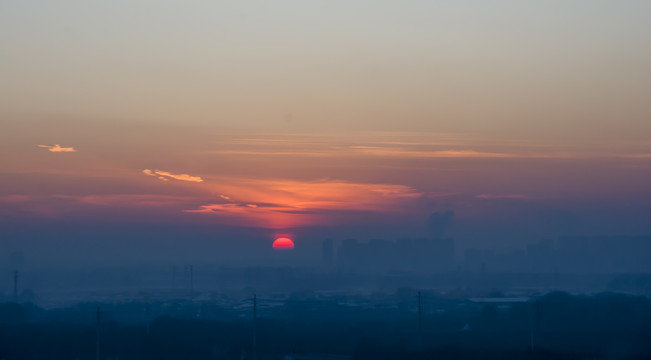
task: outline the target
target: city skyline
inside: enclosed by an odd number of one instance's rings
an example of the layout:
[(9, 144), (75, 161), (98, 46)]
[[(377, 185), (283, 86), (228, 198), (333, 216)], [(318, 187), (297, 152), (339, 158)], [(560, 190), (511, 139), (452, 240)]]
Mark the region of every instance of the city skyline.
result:
[(651, 359), (651, 1), (575, 0), (400, 0), (4, 0), (0, 2), (0, 359), (388, 360), (463, 359)]

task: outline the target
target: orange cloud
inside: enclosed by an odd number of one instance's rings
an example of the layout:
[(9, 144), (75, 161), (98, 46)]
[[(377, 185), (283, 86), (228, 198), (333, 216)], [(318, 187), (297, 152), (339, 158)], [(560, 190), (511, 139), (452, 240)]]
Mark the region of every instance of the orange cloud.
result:
[(170, 178), (183, 181), (194, 182), (203, 182), (204, 180), (200, 177), (196, 176), (192, 176), (188, 174), (174, 174), (169, 172), (157, 170), (143, 169), (142, 173), (149, 176), (154, 176), (163, 181), (168, 181)]
[[(392, 213), (407, 212), (411, 210), (407, 203), (424, 195), (410, 187), (401, 185), (365, 184), (326, 180), (308, 182), (280, 180), (232, 179), (215, 186), (222, 201), (209, 203), (198, 208), (185, 210), (186, 212), (219, 215), (219, 218), (230, 223), (234, 222), (259, 227), (278, 228), (329, 223), (342, 221), (341, 214), (346, 212), (355, 211), (382, 213)], [(229, 193), (228, 197), (221, 193)]]
[(52, 146), (48, 145), (37, 145), (39, 146), (37, 147), (46, 148), (51, 152), (76, 152), (77, 150), (72, 147), (63, 147), (62, 148), (60, 144), (56, 144)]

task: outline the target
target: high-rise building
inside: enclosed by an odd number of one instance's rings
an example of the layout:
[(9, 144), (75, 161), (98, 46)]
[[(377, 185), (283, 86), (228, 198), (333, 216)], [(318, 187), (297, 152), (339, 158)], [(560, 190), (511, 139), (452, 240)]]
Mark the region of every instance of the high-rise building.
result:
[(322, 265), (327, 268), (333, 267), (334, 263), (334, 243), (332, 239), (325, 239), (322, 243)]

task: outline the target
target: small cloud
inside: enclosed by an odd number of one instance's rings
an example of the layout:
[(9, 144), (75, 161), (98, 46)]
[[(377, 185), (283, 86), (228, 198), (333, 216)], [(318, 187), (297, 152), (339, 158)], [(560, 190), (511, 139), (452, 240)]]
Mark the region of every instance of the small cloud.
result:
[(203, 178), (196, 176), (192, 176), (188, 174), (175, 174), (168, 172), (160, 171), (156, 170), (156, 174), (158, 174), (158, 175), (183, 181), (196, 182), (203, 182)]
[(72, 147), (63, 147), (62, 148), (60, 144), (56, 144), (52, 146), (50, 145), (38, 145), (38, 147), (45, 148), (49, 150), (47, 151), (54, 152), (76, 152), (77, 150)]
[(196, 176), (192, 176), (188, 174), (174, 174), (169, 172), (157, 170), (143, 169), (142, 173), (149, 176), (154, 176), (163, 181), (169, 181), (169, 179), (173, 179), (177, 180), (193, 182), (203, 182), (204, 180), (200, 177)]
[(526, 195), (518, 194), (481, 194), (476, 196), (476, 198), (481, 199), (518, 199), (523, 200), (532, 199)]
[(228, 201), (232, 201), (232, 199), (228, 196), (222, 194), (218, 195), (223, 199)]

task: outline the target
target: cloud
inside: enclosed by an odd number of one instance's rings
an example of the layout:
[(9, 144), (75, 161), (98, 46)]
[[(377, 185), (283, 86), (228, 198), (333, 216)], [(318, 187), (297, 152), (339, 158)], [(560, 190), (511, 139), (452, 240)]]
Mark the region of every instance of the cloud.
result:
[(196, 176), (192, 176), (188, 174), (175, 174), (165, 171), (145, 169), (142, 172), (142, 173), (149, 176), (154, 176), (163, 181), (167, 181), (171, 178), (172, 179), (191, 182), (203, 182), (204, 180), (200, 177)]
[(366, 155), (388, 157), (413, 158), (515, 158), (519, 155), (493, 152), (486, 152), (470, 150), (449, 150), (427, 151), (421, 151), (410, 149), (388, 148), (375, 147), (375, 148), (368, 147), (364, 148), (357, 147), (357, 151)]
[(415, 133), (405, 132), (401, 133), (391, 132), (359, 132), (355, 133), (289, 134), (275, 133), (259, 134), (253, 138), (236, 138), (220, 142), (219, 149), (205, 151), (208, 153), (246, 158), (267, 157), (312, 158), (360, 158), (433, 160), (442, 159), (515, 160), (522, 159), (586, 159), (621, 158), (643, 160), (651, 159), (651, 153), (641, 148), (636, 152), (612, 149), (608, 151), (577, 146), (569, 147), (559, 144), (499, 139), (486, 139), (467, 134)]
[(119, 216), (130, 209), (145, 217), (147, 212), (158, 213), (176, 214), (182, 209), (200, 203), (201, 199), (196, 197), (154, 194), (97, 194), (75, 195), (54, 194), (50, 195), (0, 195), (0, 216), (11, 216), (25, 214), (40, 216), (48, 218), (56, 218), (66, 216), (97, 216), (95, 209), (105, 208), (107, 212), (103, 213), (107, 216)]
[[(601, 157), (613, 155), (583, 151), (560, 151), (555, 147), (542, 147), (535, 143), (511, 141), (479, 140), (468, 136), (454, 137), (449, 134), (421, 133), (366, 133), (346, 134), (335, 133), (322, 135), (308, 134), (262, 134), (256, 138), (240, 138), (220, 143), (220, 148), (208, 151), (209, 153), (230, 156), (252, 157), (333, 158), (351, 158), (408, 159), (434, 160), (439, 159), (563, 159)], [(645, 154), (634, 154), (636, 158), (645, 158)]]
[(56, 144), (52, 146), (50, 145), (38, 145), (38, 147), (45, 148), (46, 148), (51, 152), (76, 152), (77, 150), (72, 147), (63, 147), (62, 148), (60, 144)]
[(525, 195), (519, 194), (481, 194), (476, 196), (476, 198), (481, 199), (488, 199), (486, 200), (495, 199), (512, 199), (527, 200), (532, 198), (530, 197)]
[[(226, 155), (259, 156), (278, 156), (301, 157), (349, 157), (353, 156), (364, 157), (405, 158), (523, 158), (548, 157), (540, 154), (527, 154), (523, 155), (507, 153), (490, 152), (486, 152), (470, 150), (451, 150), (429, 151), (421, 151), (410, 149), (404, 149), (388, 147), (370, 146), (351, 146), (347, 148), (342, 148), (292, 151), (288, 150), (284, 151), (268, 150), (216, 150), (211, 152), (215, 154)], [(561, 156), (556, 154), (550, 157)]]
[(354, 183), (335, 180), (303, 181), (287, 180), (233, 179), (224, 179), (218, 183), (211, 185), (218, 198), (192, 209), (185, 210), (189, 213), (199, 213), (217, 215), (224, 221), (231, 224), (240, 223), (248, 226), (274, 228), (321, 224), (348, 223), (355, 220), (350, 216), (345, 214), (364, 212), (364, 213), (385, 214), (412, 213), (416, 204), (424, 194), (408, 186), (399, 185)]

